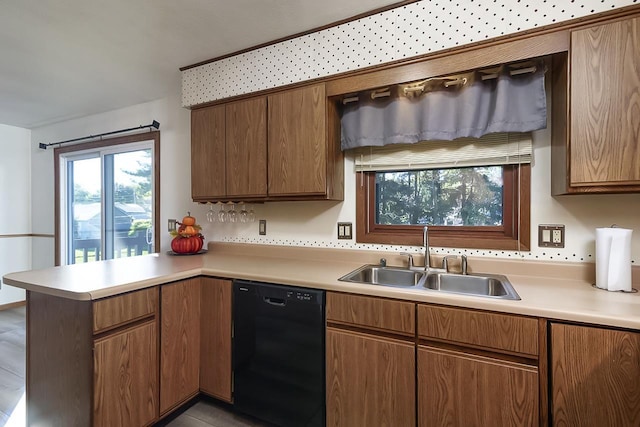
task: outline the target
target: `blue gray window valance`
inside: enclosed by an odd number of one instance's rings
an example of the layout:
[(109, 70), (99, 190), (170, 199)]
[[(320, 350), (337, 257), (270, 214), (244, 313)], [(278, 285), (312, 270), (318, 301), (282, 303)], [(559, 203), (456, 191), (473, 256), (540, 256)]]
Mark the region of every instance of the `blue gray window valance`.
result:
[(516, 73), (504, 65), (490, 78), (480, 72), (473, 72), (456, 76), (456, 78), (430, 79), (423, 82), (424, 92), (420, 93), (400, 87), (391, 88), (390, 97), (378, 98), (359, 96), (359, 102), (349, 103), (343, 106), (341, 117), (342, 130), (341, 143), (343, 150), (367, 146), (380, 146), (399, 143), (412, 143), (431, 140), (452, 140), (464, 137), (477, 138), (489, 133), (506, 132), (528, 132), (546, 127), (547, 114), (544, 76), (545, 70), (544, 65), (539, 65), (534, 72)]

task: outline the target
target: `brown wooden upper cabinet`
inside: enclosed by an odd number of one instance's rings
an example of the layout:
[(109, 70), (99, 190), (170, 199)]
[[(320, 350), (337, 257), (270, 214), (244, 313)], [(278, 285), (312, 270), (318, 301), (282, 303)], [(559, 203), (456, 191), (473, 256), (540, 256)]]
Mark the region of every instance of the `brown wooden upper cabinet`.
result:
[(635, 17), (577, 30), (571, 32), (571, 44), (568, 56), (562, 55), (554, 57), (552, 139), (552, 191), (554, 195), (597, 192), (640, 192), (640, 117), (640, 18)]
[(191, 175), (192, 197), (194, 201), (222, 198), (226, 196), (225, 155), (226, 150), (225, 127), (225, 104), (194, 110), (191, 113)]
[(325, 84), (316, 84), (259, 97), (193, 110), (191, 114), (192, 197), (194, 201), (239, 200), (317, 200), (322, 199), (343, 200), (343, 157), (340, 147), (340, 128), (338, 112), (335, 103), (327, 102)]
[(258, 199), (266, 197), (267, 181), (267, 125), (266, 120), (267, 102), (265, 97), (258, 97), (205, 108), (192, 111), (192, 138), (191, 142), (192, 170), (192, 198), (196, 201), (204, 201), (224, 199)]
[(268, 154), (269, 179), (268, 192), (270, 196), (318, 196), (322, 198), (341, 200), (343, 196), (342, 173), (342, 154), (339, 147), (339, 132), (336, 136), (336, 127), (337, 113), (333, 104), (327, 102), (324, 83), (277, 93), (269, 96), (269, 131)]

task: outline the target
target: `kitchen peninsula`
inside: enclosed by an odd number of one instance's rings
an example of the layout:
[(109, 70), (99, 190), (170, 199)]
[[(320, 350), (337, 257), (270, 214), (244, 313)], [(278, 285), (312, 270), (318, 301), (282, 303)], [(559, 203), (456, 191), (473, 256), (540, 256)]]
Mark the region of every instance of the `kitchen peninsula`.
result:
[[(632, 392), (627, 407), (611, 399), (613, 421), (626, 422), (640, 420), (640, 397), (636, 386), (640, 370), (640, 295), (601, 291), (592, 287), (593, 264), (563, 264), (475, 258), (469, 261), (470, 271), (506, 274), (522, 300), (510, 301), (429, 291), (340, 282), (336, 279), (367, 263), (377, 263), (382, 255), (393, 265), (403, 265), (405, 259), (394, 253), (303, 248), (213, 243), (206, 254), (195, 256), (151, 255), (8, 274), (3, 282), (27, 290), (27, 408), (29, 425), (151, 425), (201, 392), (231, 403), (231, 279), (243, 279), (327, 290), (327, 357), (327, 425), (344, 425), (358, 414), (358, 407), (339, 406), (345, 396), (331, 386), (342, 373), (334, 363), (341, 350), (358, 351), (345, 339), (372, 340), (380, 345), (400, 343), (412, 363), (417, 350), (417, 365), (406, 371), (411, 395), (407, 404), (424, 408), (424, 386), (434, 373), (423, 370), (423, 355), (433, 365), (440, 360), (460, 361), (461, 376), (469, 369), (493, 375), (520, 373), (533, 397), (528, 415), (515, 414), (525, 420), (525, 425), (547, 425), (551, 413), (555, 420), (579, 415), (588, 402), (574, 389), (575, 396), (564, 394), (571, 381), (586, 381), (580, 375), (589, 375), (590, 383), (615, 371), (618, 383), (601, 385)], [(394, 312), (386, 307), (398, 307), (417, 321), (406, 330), (391, 328), (392, 338), (376, 335), (395, 323)], [(567, 378), (561, 365), (588, 354), (600, 363), (571, 373), (577, 378)], [(429, 414), (420, 412), (400, 424), (422, 425), (442, 408), (433, 408)], [(503, 372), (484, 372), (485, 367), (496, 368), (496, 362), (485, 363), (495, 355)], [(431, 326), (444, 321), (450, 326), (441, 332)], [(391, 417), (394, 410), (378, 403)], [(342, 387), (352, 387), (341, 378)]]

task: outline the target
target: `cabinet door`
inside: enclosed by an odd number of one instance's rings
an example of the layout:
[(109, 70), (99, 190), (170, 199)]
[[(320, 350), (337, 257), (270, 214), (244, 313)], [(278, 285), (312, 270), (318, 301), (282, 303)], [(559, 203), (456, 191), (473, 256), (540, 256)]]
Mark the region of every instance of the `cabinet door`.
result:
[(201, 352), (200, 389), (206, 393), (228, 402), (232, 402), (232, 363), (231, 359), (232, 347), (232, 281), (205, 277), (201, 279)]
[(226, 191), (228, 197), (267, 196), (267, 103), (266, 97), (259, 97), (227, 104), (226, 109)]
[(183, 281), (161, 287), (161, 336), (160, 375), (160, 410), (161, 414), (192, 397), (199, 392), (200, 338), (200, 278)]
[(109, 427), (120, 426), (124, 427), (148, 425), (158, 417), (158, 353), (156, 320), (152, 321), (95, 341), (94, 348), (94, 426), (98, 427), (102, 426)]
[(601, 427), (610, 426), (640, 426), (640, 333), (611, 330), (600, 328), (551, 323), (551, 374), (552, 414), (554, 425), (572, 425)]
[(341, 330), (328, 327), (326, 338), (326, 426), (389, 426), (398, 427), (415, 425), (415, 344), (401, 341)]
[(464, 426), (537, 426), (539, 417), (538, 371), (536, 367), (532, 366), (442, 349), (423, 346), (418, 347), (418, 426), (443, 426), (447, 425)]
[(640, 17), (610, 23), (572, 32), (571, 37), (571, 86), (570, 90), (571, 104), (571, 144), (570, 148), (571, 162), (571, 185), (578, 186), (599, 185), (640, 185), (640, 141), (638, 137), (640, 131), (638, 86), (640, 88)]
[(268, 161), (269, 179), (268, 192), (270, 196), (326, 194), (327, 190), (327, 149), (326, 100), (324, 83), (278, 93), (268, 97)]
[(226, 196), (225, 177), (225, 105), (219, 105), (191, 111), (191, 177), (192, 199), (197, 200), (204, 200)]

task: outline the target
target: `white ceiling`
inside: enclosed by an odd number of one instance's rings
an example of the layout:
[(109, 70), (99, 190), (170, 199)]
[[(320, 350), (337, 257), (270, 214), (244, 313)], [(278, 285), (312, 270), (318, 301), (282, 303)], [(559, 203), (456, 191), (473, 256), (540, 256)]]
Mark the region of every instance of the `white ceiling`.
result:
[(396, 0), (175, 0), (0, 0), (0, 124), (31, 128), (162, 98), (174, 91), (180, 80), (179, 68), (330, 23), (397, 2)]

